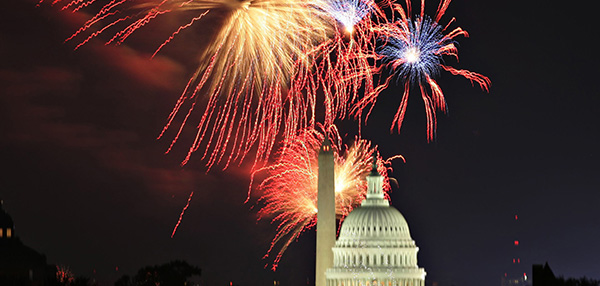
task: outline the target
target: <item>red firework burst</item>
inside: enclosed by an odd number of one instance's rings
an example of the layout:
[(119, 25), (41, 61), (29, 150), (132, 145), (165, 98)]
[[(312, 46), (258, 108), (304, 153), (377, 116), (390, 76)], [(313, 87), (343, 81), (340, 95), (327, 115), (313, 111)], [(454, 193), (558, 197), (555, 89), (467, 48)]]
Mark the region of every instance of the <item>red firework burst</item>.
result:
[[(325, 137), (324, 132), (313, 129), (308, 129), (301, 133), (294, 141), (283, 146), (277, 154), (275, 163), (257, 170), (252, 177), (262, 174), (266, 175), (254, 189), (260, 194), (258, 202), (262, 206), (258, 212), (258, 220), (268, 220), (277, 225), (277, 230), (265, 257), (269, 256), (278, 249), (271, 268), (275, 270), (283, 254), (291, 243), (303, 233), (316, 225), (317, 211), (318, 151)], [(366, 177), (371, 170), (373, 155), (376, 155), (379, 170), (384, 177), (384, 188), (386, 195), (389, 190), (389, 180), (387, 174), (391, 160), (402, 157), (396, 156), (384, 161), (379, 156), (374, 145), (366, 140), (356, 138), (353, 144), (349, 147), (341, 145), (341, 140), (335, 128), (331, 128), (329, 134), (334, 152), (335, 172), (335, 180), (336, 214), (341, 220), (357, 205), (366, 197)]]

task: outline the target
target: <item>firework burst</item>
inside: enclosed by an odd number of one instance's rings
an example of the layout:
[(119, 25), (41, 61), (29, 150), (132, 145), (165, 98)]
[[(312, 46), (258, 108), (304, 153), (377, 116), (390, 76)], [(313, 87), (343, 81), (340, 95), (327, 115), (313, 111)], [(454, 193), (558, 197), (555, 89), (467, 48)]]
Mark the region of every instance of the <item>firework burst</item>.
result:
[(204, 58), (211, 58), (206, 64), (200, 67), (190, 81), (170, 116), (163, 132), (170, 127), (181, 110), (187, 110), (172, 143), (177, 141), (202, 92), (208, 96), (197, 130), (197, 135), (190, 148), (184, 164), (188, 161), (194, 151), (203, 150), (202, 159), (206, 159), (208, 167), (221, 162), (225, 158), (225, 168), (233, 161), (242, 161), (251, 149), (256, 148), (255, 164), (261, 160), (266, 162), (279, 135), (286, 141), (291, 140), (298, 130), (314, 124), (315, 101), (307, 100), (299, 94), (288, 93), (288, 83), (293, 80), (291, 76), (298, 77), (310, 71), (306, 68), (312, 62), (306, 52), (327, 36), (328, 27), (314, 7), (313, 1), (293, 0), (259, 0), (246, 2), (233, 11)]
[[(421, 9), (419, 14), (411, 18), (411, 1), (407, 0), (406, 10), (400, 4), (393, 4), (393, 14), (399, 18), (377, 27), (382, 44), (377, 50), (383, 61), (394, 70), (397, 80), (404, 83), (404, 93), (399, 107), (392, 123), (391, 130), (397, 127), (399, 133), (405, 113), (411, 86), (418, 85), (424, 102), (427, 118), (427, 140), (433, 140), (436, 128), (436, 110), (441, 110), (445, 113), (447, 108), (443, 93), (435, 79), (442, 69), (448, 71), (454, 75), (460, 75), (479, 85), (483, 90), (487, 91), (490, 84), (489, 78), (477, 73), (466, 70), (460, 70), (444, 64), (443, 56), (450, 56), (458, 60), (458, 52), (455, 38), (459, 36), (468, 37), (468, 33), (459, 27), (447, 32), (450, 24), (454, 22), (453, 18), (445, 27), (438, 23), (444, 14), (451, 0), (441, 0), (434, 18), (424, 15), (424, 1), (421, 1)], [(364, 97), (354, 106), (353, 113), (359, 117), (366, 110), (366, 116), (368, 117), (377, 98), (377, 92)], [(391, 78), (390, 76), (383, 85), (387, 87)]]
[[(300, 130), (315, 123), (316, 101), (289, 90), (290, 82), (300, 82), (292, 78), (306, 78), (311, 71), (312, 60), (310, 52), (332, 34), (331, 26), (324, 11), (316, 7), (322, 6), (321, 0), (168, 0), (143, 2), (132, 0), (89, 1), (73, 0), (64, 4), (63, 9), (75, 12), (97, 6), (96, 13), (66, 41), (80, 41), (76, 48), (103, 34), (111, 34), (106, 43), (121, 44), (136, 31), (162, 15), (180, 12), (183, 24), (157, 48), (155, 54), (184, 30), (200, 21), (211, 11), (225, 17), (200, 57), (200, 65), (189, 81), (168, 118), (164, 128), (159, 137), (167, 136), (167, 130), (174, 129), (171, 133), (173, 140), (166, 152), (170, 152), (188, 125), (196, 133), (183, 164), (187, 163), (194, 152), (200, 150), (209, 170), (215, 164), (223, 163), (225, 168), (233, 161), (241, 162), (253, 148), (256, 152), (255, 163), (267, 160), (277, 138), (291, 139)], [(53, 5), (62, 1), (55, 0)]]
[[(269, 219), (271, 223), (277, 225), (276, 234), (265, 257), (269, 256), (278, 248), (272, 267), (275, 270), (283, 254), (291, 243), (295, 240), (304, 232), (314, 227), (317, 219), (318, 173), (318, 151), (324, 139), (324, 133), (315, 129), (310, 129), (303, 132), (291, 142), (281, 148), (277, 155), (276, 162), (272, 165), (261, 168), (254, 173), (253, 177), (262, 173), (266, 176), (255, 189), (260, 195), (258, 201), (262, 206), (258, 212), (259, 220)], [(342, 148), (340, 137), (333, 127), (328, 133), (334, 150), (336, 215), (342, 219), (357, 205), (363, 200), (366, 194), (366, 177), (371, 170), (373, 155), (378, 155), (375, 147), (370, 142), (357, 138), (351, 146)], [(384, 174), (384, 187), (386, 194), (389, 190), (389, 180), (387, 176), (389, 161), (401, 157), (397, 156), (384, 161), (377, 156), (380, 173)]]
[(350, 34), (354, 31), (354, 26), (361, 21), (375, 9), (376, 5), (373, 0), (325, 0), (322, 9), (324, 10), (342, 24), (346, 32)]

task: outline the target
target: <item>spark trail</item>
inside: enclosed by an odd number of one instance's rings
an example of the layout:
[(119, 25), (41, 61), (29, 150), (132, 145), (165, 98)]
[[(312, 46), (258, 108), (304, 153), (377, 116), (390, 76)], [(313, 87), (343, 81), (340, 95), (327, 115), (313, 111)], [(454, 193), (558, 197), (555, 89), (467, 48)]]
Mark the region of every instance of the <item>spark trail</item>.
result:
[(195, 192), (191, 192), (186, 204), (182, 210), (180, 214), (179, 218), (174, 228), (172, 233), (171, 238), (173, 238), (182, 220), (183, 216), (185, 212), (189, 206), (191, 200), (194, 193)]
[[(266, 254), (265, 259), (276, 252), (271, 269), (275, 270), (288, 246), (303, 233), (315, 226), (317, 217), (318, 151), (324, 139), (324, 132), (313, 129), (308, 129), (301, 133), (294, 141), (282, 146), (277, 154), (275, 163), (257, 170), (253, 175), (253, 179), (259, 175), (265, 176), (255, 189), (260, 195), (257, 202), (262, 206), (258, 212), (258, 220), (268, 220), (277, 225), (276, 233)], [(396, 156), (384, 161), (377, 154), (376, 147), (366, 140), (356, 138), (350, 147), (341, 148), (341, 139), (334, 128), (329, 132), (334, 152), (335, 176), (336, 215), (342, 220), (366, 195), (366, 176), (371, 170), (373, 155), (377, 155), (377, 162), (380, 173), (387, 174), (389, 162), (402, 156)], [(389, 190), (389, 178), (384, 174), (384, 183), (386, 195)]]
[(375, 51), (378, 37), (376, 27), (383, 21), (387, 21), (385, 13), (379, 5), (372, 0), (323, 0), (319, 8), (325, 12), (334, 31), (331, 37), (309, 52), (315, 59), (309, 69), (315, 72), (301, 74), (293, 80), (291, 89), (293, 93), (304, 93), (308, 99), (314, 100), (319, 97), (324, 97), (322, 123), (326, 126), (333, 125), (337, 119), (345, 119), (348, 115), (352, 105), (365, 94), (377, 94), (382, 90), (381, 85), (373, 80), (380, 70), (376, 63), (378, 56)]
[[(176, 115), (182, 111), (188, 110), (174, 138), (173, 143), (177, 141), (185, 124), (198, 101), (200, 92), (208, 94), (197, 129), (197, 135), (192, 144), (184, 163), (188, 161), (193, 152), (203, 150), (202, 159), (206, 161), (209, 168), (224, 161), (224, 169), (233, 161), (241, 162), (253, 148), (257, 148), (254, 164), (267, 161), (278, 137), (282, 136), (284, 141), (291, 140), (299, 130), (315, 123), (315, 100), (307, 99), (301, 94), (287, 92), (289, 83), (295, 79), (291, 77), (301, 77), (310, 72), (308, 68), (312, 59), (306, 53), (327, 36), (329, 27), (321, 19), (320, 12), (314, 8), (314, 1), (292, 0), (264, 0), (262, 1), (245, 1), (241, 8), (235, 10), (218, 34), (216, 39), (207, 52), (206, 58), (211, 57), (206, 65), (200, 67), (190, 82), (168, 120), (165, 130), (173, 123)], [(188, 106), (182, 109), (186, 100)]]
[[(409, 92), (412, 86), (418, 86), (425, 106), (427, 121), (427, 137), (429, 141), (434, 140), (436, 127), (436, 109), (446, 112), (447, 108), (443, 92), (435, 79), (442, 69), (454, 75), (460, 75), (479, 85), (481, 89), (487, 92), (491, 83), (489, 78), (477, 73), (466, 70), (460, 70), (444, 64), (443, 56), (449, 56), (458, 60), (458, 51), (455, 38), (459, 36), (468, 37), (468, 33), (460, 27), (448, 31), (449, 26), (454, 22), (454, 17), (445, 27), (438, 23), (452, 0), (441, 0), (433, 19), (424, 14), (425, 6), (424, 1), (421, 1), (420, 13), (411, 18), (411, 1), (407, 0), (405, 9), (400, 4), (393, 3), (393, 16), (391, 22), (375, 27), (383, 45), (377, 49), (387, 66), (391, 66), (397, 81), (404, 83), (404, 91), (401, 102), (392, 122), (391, 131), (396, 127), (399, 133), (404, 118), (407, 105)], [(352, 113), (359, 118), (364, 114), (367, 119), (377, 99), (378, 93), (372, 93), (361, 99), (353, 108)], [(387, 87), (392, 77), (388, 77), (383, 87)]]

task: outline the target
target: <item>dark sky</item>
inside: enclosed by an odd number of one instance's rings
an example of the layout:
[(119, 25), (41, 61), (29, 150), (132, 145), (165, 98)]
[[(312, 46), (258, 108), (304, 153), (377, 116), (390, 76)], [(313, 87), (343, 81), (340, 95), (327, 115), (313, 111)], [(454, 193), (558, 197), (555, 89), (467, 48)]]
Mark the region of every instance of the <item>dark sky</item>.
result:
[[(32, 1), (9, 1), (0, 11), (0, 153), (1, 159), (0, 196), (15, 222), (16, 232), (25, 244), (46, 255), (49, 263), (68, 265), (78, 275), (93, 276), (105, 286), (124, 274), (133, 274), (140, 267), (182, 258), (203, 269), (203, 285), (224, 285), (231, 281), (240, 285), (267, 285), (278, 279), (285, 285), (306, 285), (306, 279), (314, 279), (314, 230), (305, 234), (287, 251), (276, 273), (262, 267), (270, 261), (262, 258), (276, 229), (264, 221), (257, 223), (252, 203), (245, 204), (249, 176), (247, 166), (207, 172), (198, 158), (183, 168), (179, 166), (186, 150), (181, 144), (171, 154), (163, 155), (170, 140), (155, 140), (197, 62), (196, 54), (206, 40), (201, 27), (181, 36), (152, 61), (148, 54), (169, 35), (168, 26), (148, 26), (128, 44), (117, 47), (92, 43), (74, 52), (72, 44), (63, 42), (81, 23), (80, 17), (45, 7), (37, 8)], [(488, 1), (454, 0), (447, 11), (472, 37), (459, 39), (460, 64), (450, 64), (485, 74), (493, 80), (489, 95), (473, 86), (466, 79), (444, 74), (438, 79), (449, 105), (449, 116), (440, 115), (436, 142), (425, 141), (425, 113), (417, 93), (412, 94), (401, 135), (388, 132), (402, 89), (394, 86), (383, 93), (362, 136), (380, 146), (382, 156), (405, 155), (407, 164), (395, 163), (393, 175), (399, 182), (392, 192), (392, 204), (405, 215), (419, 249), (419, 265), (427, 270), (427, 284), (436, 281), (443, 285), (497, 285), (512, 260), (511, 241), (519, 240), (524, 271), (530, 271), (530, 265), (548, 262), (557, 276), (600, 278), (600, 183), (599, 168), (600, 90), (597, 86), (598, 63), (593, 3), (556, 4), (552, 1)], [(169, 236), (191, 191), (195, 194), (175, 238)], [(429, 10), (435, 8), (438, 2), (428, 3)], [(518, 213), (519, 225), (512, 219)]]

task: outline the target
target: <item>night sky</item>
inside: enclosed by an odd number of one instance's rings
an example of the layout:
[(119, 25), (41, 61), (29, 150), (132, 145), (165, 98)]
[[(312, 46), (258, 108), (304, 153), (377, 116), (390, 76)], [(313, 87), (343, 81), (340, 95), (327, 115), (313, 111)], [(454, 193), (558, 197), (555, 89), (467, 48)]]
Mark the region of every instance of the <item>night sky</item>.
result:
[[(46, 255), (49, 263), (70, 266), (75, 274), (93, 277), (106, 286), (124, 274), (133, 275), (140, 267), (182, 258), (202, 269), (202, 285), (268, 285), (279, 279), (282, 285), (303, 285), (314, 280), (314, 230), (306, 233), (286, 251), (277, 273), (263, 267), (271, 261), (263, 258), (276, 229), (266, 221), (257, 222), (253, 200), (245, 204), (249, 181), (249, 164), (222, 171), (216, 168), (208, 173), (198, 155), (185, 167), (179, 166), (187, 150), (186, 143), (178, 144), (172, 153), (164, 155), (171, 138), (155, 140), (193, 70), (215, 18), (181, 35), (152, 61), (149, 56), (173, 30), (172, 24), (148, 25), (124, 45), (116, 47), (93, 42), (73, 52), (74, 44), (62, 42), (81, 25), (82, 17), (45, 6), (36, 9), (34, 1), (8, 1), (0, 10), (0, 150), (1, 161), (0, 194), (5, 210), (13, 217), (16, 233), (25, 244)], [(531, 264), (549, 263), (556, 276), (600, 278), (600, 134), (600, 91), (598, 84), (597, 30), (591, 1), (568, 4), (556, 1), (491, 1), (453, 0), (442, 22), (456, 16), (456, 25), (469, 31), (471, 38), (459, 38), (459, 63), (447, 60), (453, 66), (483, 73), (493, 81), (488, 94), (463, 78), (444, 73), (438, 78), (449, 105), (449, 116), (439, 115), (436, 141), (426, 142), (424, 107), (416, 91), (412, 93), (401, 135), (388, 131), (402, 92), (402, 86), (393, 86), (383, 92), (362, 134), (378, 146), (384, 158), (402, 153), (408, 163), (394, 162), (392, 176), (398, 180), (391, 194), (392, 204), (404, 214), (419, 249), (419, 265), (427, 270), (426, 284), (467, 286), (500, 284), (500, 278), (512, 261), (511, 244), (518, 239), (524, 271), (530, 272)], [(194, 196), (174, 239), (169, 236), (191, 191)], [(357, 124), (348, 121), (341, 124), (341, 134), (353, 139)], [(436, 1), (427, 4), (430, 11), (437, 7)], [(519, 214), (519, 225), (515, 224), (514, 215)]]

